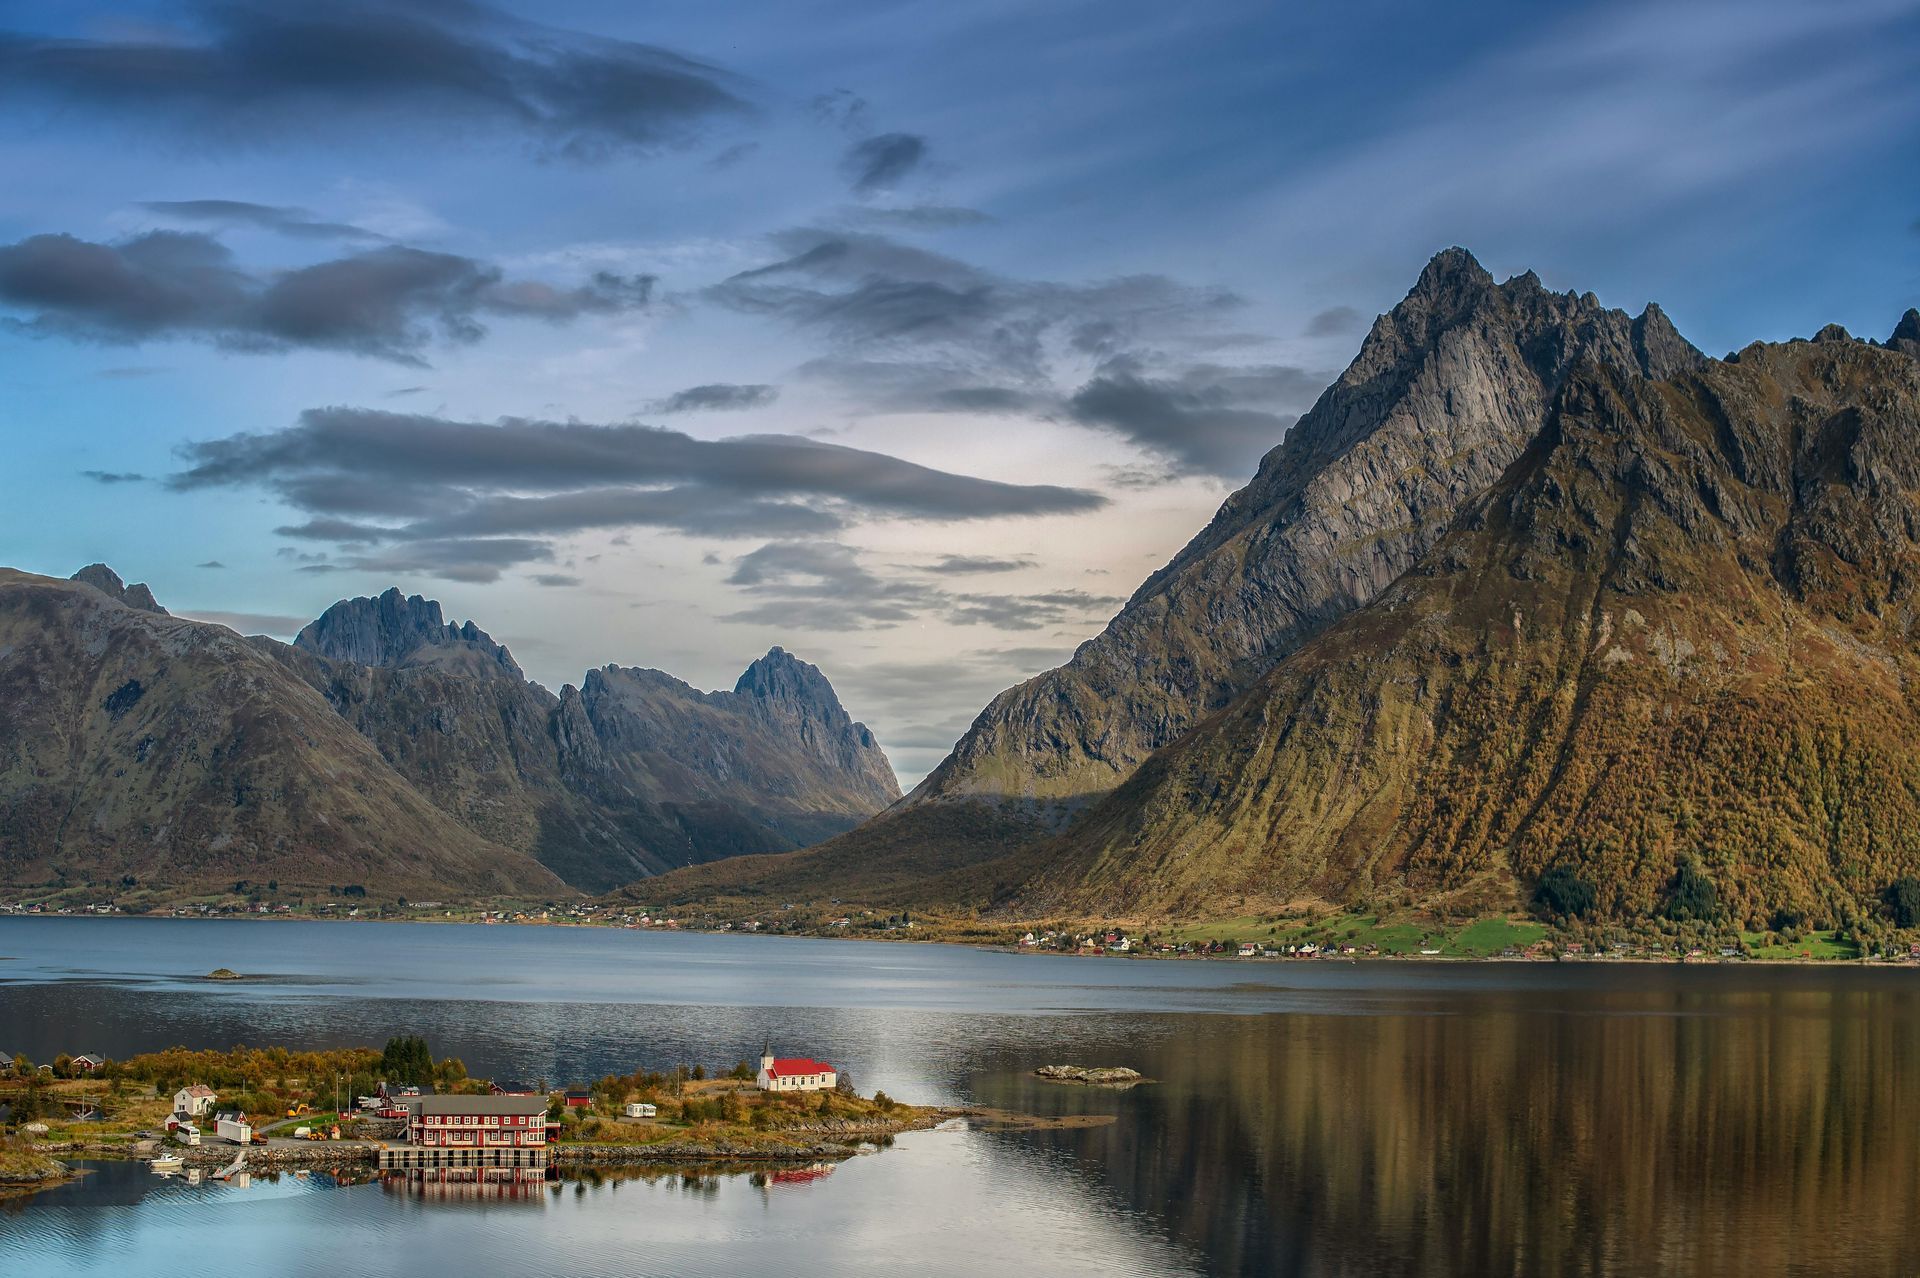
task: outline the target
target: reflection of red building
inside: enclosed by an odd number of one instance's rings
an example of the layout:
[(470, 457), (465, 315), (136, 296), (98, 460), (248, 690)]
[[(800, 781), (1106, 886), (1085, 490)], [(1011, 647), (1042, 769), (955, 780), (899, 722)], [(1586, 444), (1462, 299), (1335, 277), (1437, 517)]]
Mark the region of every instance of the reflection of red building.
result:
[(827, 1163), (815, 1163), (805, 1167), (779, 1170), (771, 1172), (768, 1176), (769, 1183), (773, 1185), (793, 1185), (809, 1183), (823, 1179), (832, 1174), (834, 1167)]
[(482, 1168), (433, 1168), (381, 1173), (380, 1182), (385, 1193), (445, 1202), (473, 1201), (497, 1201), (544, 1202), (544, 1191), (550, 1173), (543, 1167), (508, 1168), (503, 1166)]
[(519, 1147), (545, 1147), (547, 1139), (546, 1098), (537, 1096), (428, 1096), (415, 1099), (409, 1103), (408, 1141), (413, 1145), (460, 1149), (503, 1149)]

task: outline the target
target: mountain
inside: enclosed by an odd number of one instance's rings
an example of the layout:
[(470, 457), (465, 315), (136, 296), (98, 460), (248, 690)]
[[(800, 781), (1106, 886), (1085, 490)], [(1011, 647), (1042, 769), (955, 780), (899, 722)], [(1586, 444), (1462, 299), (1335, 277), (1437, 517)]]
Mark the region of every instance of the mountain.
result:
[(286, 889), (358, 885), (376, 892), (463, 892), (544, 897), (566, 890), (559, 880), (527, 854), (493, 843), (436, 807), (406, 782), (314, 690), (227, 628), (167, 616), (143, 588), (123, 589), (110, 571), (97, 566), (70, 582), (0, 568), (0, 814), (0, 879), (10, 884), (164, 883), (179, 893), (221, 890), (237, 879), (280, 882)]
[[(732, 692), (703, 693), (660, 672), (605, 667), (557, 696), (526, 679), (511, 654), (472, 622), (447, 623), (437, 602), (398, 592), (337, 602), (287, 644), (166, 615), (144, 587), (127, 587), (104, 565), (91, 565), (49, 605), (47, 579), (12, 572), (0, 586), (17, 641), (0, 640), (0, 684), (24, 710), (0, 731), (9, 769), (0, 779), (0, 816), (10, 813), (0, 881), (23, 884), (84, 879), (205, 884), (242, 878), (304, 885), (357, 883), (369, 888), (494, 893), (595, 890), (715, 857), (788, 850), (843, 831), (899, 797), (891, 769), (869, 730), (849, 717), (821, 672), (777, 647), (748, 667)], [(75, 805), (94, 812), (83, 838), (71, 817)]]
[(1851, 918), (1869, 912), (1894, 878), (1920, 873), (1920, 711), (1910, 693), (1920, 676), (1920, 363), (1895, 341), (1881, 348), (1829, 326), (1812, 341), (1759, 345), (1658, 378), (1586, 358), (1563, 381), (1539, 434), (1496, 484), (1464, 506), (1445, 536), (1392, 586), (1266, 673), (1250, 690), (1151, 761), (1057, 841), (1026, 859), (1029, 877), (1006, 897), (1015, 912), (1077, 911), (1152, 916), (1261, 909), (1289, 901), (1451, 900), (1460, 909), (1508, 908), (1550, 869), (1592, 894), (1594, 912), (1619, 918), (1690, 909), (1760, 928), (1776, 917)]
[(1109, 792), (1151, 755), (1237, 695), (1322, 629), (1371, 600), (1430, 549), (1462, 505), (1496, 481), (1534, 438), (1564, 380), (1583, 360), (1653, 378), (1696, 367), (1704, 360), (1655, 305), (1636, 317), (1601, 306), (1593, 294), (1549, 293), (1531, 271), (1499, 284), (1466, 251), (1455, 247), (1433, 257), (1403, 301), (1375, 322), (1352, 364), (1263, 460), (1254, 479), (1226, 501), (1206, 528), (1143, 585), (1102, 633), (1082, 646), (1068, 664), (1008, 690), (986, 707), (949, 755), (904, 801), (864, 826), (800, 855), (752, 866), (725, 866), (646, 890), (794, 893), (821, 883), (860, 883), (886, 897), (915, 892), (932, 876), (983, 863), (1053, 834), (1078, 810)]
[(607, 666), (555, 695), (526, 680), (509, 652), (471, 622), (447, 624), (436, 602), (390, 590), (378, 598), (341, 600), (299, 633), (291, 649), (263, 640), (380, 750), (391, 766), (443, 809), (492, 839), (530, 852), (569, 883), (590, 891), (715, 858), (792, 849), (848, 829), (899, 797), (891, 767), (869, 731), (846, 713), (823, 674), (777, 647), (747, 668), (733, 692), (703, 693), (663, 672)]

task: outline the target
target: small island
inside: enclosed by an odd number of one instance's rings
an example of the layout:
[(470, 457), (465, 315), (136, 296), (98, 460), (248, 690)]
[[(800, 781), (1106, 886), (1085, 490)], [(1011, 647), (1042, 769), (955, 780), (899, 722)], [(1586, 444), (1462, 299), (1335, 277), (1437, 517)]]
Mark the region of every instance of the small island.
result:
[[(569, 1086), (471, 1078), (458, 1058), (435, 1059), (420, 1038), (398, 1038), (381, 1051), (365, 1048), (299, 1052), (277, 1047), (200, 1052), (177, 1048), (121, 1060), (63, 1055), (47, 1068), (22, 1060), (0, 1082), (0, 1097), (18, 1128), (0, 1142), (0, 1189), (23, 1193), (57, 1183), (71, 1175), (60, 1157), (157, 1159), (155, 1169), (223, 1169), (240, 1157), (254, 1172), (296, 1168), (413, 1168), (497, 1151), (453, 1148), (435, 1126), (459, 1122), (468, 1143), (475, 1124), (500, 1124), (511, 1166), (822, 1164), (886, 1147), (901, 1132), (929, 1128), (974, 1111), (910, 1105), (879, 1091), (861, 1096), (844, 1073), (820, 1061), (766, 1056), (721, 1070), (682, 1065), (670, 1071), (642, 1070)], [(436, 1118), (443, 1111), (476, 1117)]]
[(1061, 1064), (1040, 1066), (1034, 1070), (1034, 1075), (1048, 1081), (1090, 1086), (1125, 1088), (1149, 1081), (1137, 1071), (1128, 1067), (1116, 1066), (1092, 1067)]
[(225, 967), (220, 967), (206, 974), (204, 979), (218, 981), (235, 981), (244, 979), (240, 974)]

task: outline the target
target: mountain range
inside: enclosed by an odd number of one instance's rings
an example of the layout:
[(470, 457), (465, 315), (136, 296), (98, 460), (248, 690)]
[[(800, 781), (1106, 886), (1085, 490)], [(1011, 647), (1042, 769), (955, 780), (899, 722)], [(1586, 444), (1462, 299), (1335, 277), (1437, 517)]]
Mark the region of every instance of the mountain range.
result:
[(538, 896), (597, 890), (706, 859), (795, 848), (848, 828), (898, 797), (897, 781), (871, 732), (849, 717), (820, 671), (777, 647), (750, 665), (730, 692), (703, 692), (659, 671), (606, 666), (556, 695), (526, 679), (509, 652), (472, 623), (447, 624), (436, 602), (398, 592), (337, 602), (288, 644), (166, 614), (149, 592), (96, 563), (68, 581), (1, 569), (0, 576), (0, 852), (0, 883), (17, 887), (112, 883), (180, 893), (245, 880), (294, 886)]
[(1755, 921), (1866, 909), (1891, 878), (1920, 871), (1920, 723), (1909, 708), (1920, 529), (1920, 313), (1910, 311), (1884, 344), (1838, 330), (1707, 359), (1653, 305), (1631, 317), (1586, 294), (1548, 292), (1531, 272), (1498, 284), (1462, 249), (1436, 256), (1401, 303), (1374, 323), (1356, 359), (1200, 533), (1070, 663), (1001, 694), (913, 794), (853, 832), (796, 854), (698, 867), (635, 888), (656, 901), (789, 899), (826, 890), (867, 903), (1129, 918), (1239, 914), (1303, 901), (1447, 903), (1471, 911), (1520, 905), (1549, 870), (1586, 888), (1583, 909), (1623, 917), (1668, 909), (1677, 880), (1704, 879), (1724, 916)]

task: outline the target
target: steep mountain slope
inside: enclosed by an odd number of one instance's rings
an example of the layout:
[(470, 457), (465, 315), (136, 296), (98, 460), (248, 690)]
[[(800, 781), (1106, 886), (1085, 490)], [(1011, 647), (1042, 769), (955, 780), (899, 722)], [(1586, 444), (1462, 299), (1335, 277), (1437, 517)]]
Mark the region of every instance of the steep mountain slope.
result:
[(186, 888), (219, 886), (243, 878), (307, 887), (358, 884), (379, 892), (457, 891), (545, 896), (565, 891), (560, 881), (530, 857), (489, 841), (437, 809), (409, 785), (311, 689), (226, 628), (169, 617), (145, 600), (124, 602), (92, 572), (84, 584), (0, 569), (0, 831), (0, 878), (11, 884), (114, 882), (124, 876)]
[(292, 646), (255, 641), (317, 689), (396, 769), (441, 808), (490, 839), (531, 852), (568, 882), (591, 891), (717, 857), (788, 850), (847, 829), (899, 797), (889, 764), (868, 730), (850, 719), (819, 670), (776, 648), (747, 669), (733, 693), (702, 693), (662, 672), (606, 667), (556, 696), (525, 679), (509, 652), (472, 623), (447, 624), (436, 602), (390, 590), (382, 596), (341, 601), (302, 631)]
[(1148, 756), (1227, 701), (1328, 624), (1370, 600), (1432, 545), (1462, 504), (1491, 485), (1535, 436), (1562, 381), (1582, 359), (1654, 377), (1694, 367), (1703, 360), (1653, 305), (1637, 318), (1602, 307), (1594, 296), (1550, 293), (1531, 272), (1498, 285), (1465, 250), (1455, 248), (1434, 257), (1402, 303), (1376, 321), (1354, 362), (1263, 461), (1256, 477), (1067, 664), (997, 696), (940, 765), (902, 802), (865, 825), (801, 855), (755, 866), (718, 867), (645, 890), (697, 897), (711, 890), (791, 895), (821, 881), (907, 889), (934, 876), (996, 858), (1055, 831), (1072, 812), (1118, 785)]
[(1920, 364), (1901, 350), (1871, 346), (1830, 327), (1812, 342), (1751, 346), (1730, 362), (1701, 364), (1661, 382), (1585, 359), (1557, 394), (1544, 431), (1502, 479), (1395, 585), (1271, 670), (1254, 688), (1150, 762), (1055, 843), (1023, 858), (1030, 879), (1006, 898), (1016, 912), (1076, 911), (1141, 915), (1235, 912), (1309, 896), (1336, 902), (1403, 896), (1505, 906), (1550, 866), (1594, 888), (1600, 913), (1634, 917), (1662, 909), (1683, 862), (1707, 877), (1727, 918), (1761, 925), (1777, 911), (1832, 915), (1868, 907), (1893, 877), (1920, 871), (1920, 712), (1911, 695), (1920, 669)]

